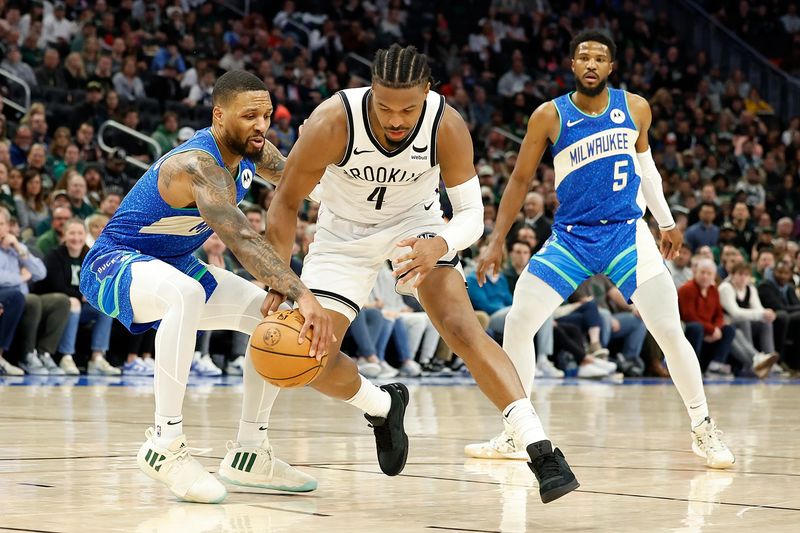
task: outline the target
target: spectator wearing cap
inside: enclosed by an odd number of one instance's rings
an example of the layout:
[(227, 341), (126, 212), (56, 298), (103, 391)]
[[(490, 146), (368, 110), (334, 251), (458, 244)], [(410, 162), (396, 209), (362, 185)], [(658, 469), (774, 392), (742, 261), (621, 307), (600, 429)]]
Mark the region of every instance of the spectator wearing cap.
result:
[(137, 62), (135, 56), (128, 56), (124, 58), (121, 71), (114, 75), (112, 79), (114, 88), (122, 100), (129, 103), (142, 99), (146, 96), (143, 83), (137, 72)]
[(106, 92), (113, 88), (113, 62), (111, 57), (107, 55), (101, 55), (98, 59), (92, 74), (89, 77), (89, 83), (95, 82), (99, 84), (102, 91)]
[(191, 107), (202, 106), (211, 107), (213, 103), (212, 97), (213, 89), (216, 80), (216, 76), (213, 70), (209, 69), (203, 73), (198, 82), (190, 88), (188, 96), (182, 102)]
[(105, 184), (108, 186), (115, 186), (121, 188), (125, 194), (132, 188), (136, 180), (128, 175), (126, 171), (127, 158), (128, 154), (123, 148), (117, 148), (106, 158), (105, 175)]
[(66, 84), (64, 73), (61, 63), (59, 52), (53, 48), (47, 48), (44, 53), (43, 60), (43, 64), (34, 71), (37, 79), (39, 87), (58, 88), (63, 88)]
[(160, 146), (163, 155), (178, 145), (178, 115), (172, 111), (166, 111), (162, 117), (162, 122), (151, 135), (152, 139)]
[(701, 205), (698, 215), (699, 221), (688, 228), (685, 234), (685, 240), (693, 253), (702, 246), (714, 247), (718, 243), (720, 232), (720, 228), (713, 223), (717, 215), (717, 207), (711, 202), (704, 202)]
[(277, 146), (284, 156), (288, 155), (297, 138), (297, 134), (295, 128), (291, 126), (291, 114), (285, 105), (279, 104), (276, 108), (272, 117), (274, 121), (273, 130), (277, 136), (278, 143)]
[(70, 207), (66, 206), (60, 206), (53, 209), (52, 214), (51, 227), (37, 238), (36, 245), (41, 254), (45, 256), (63, 243), (63, 236), (64, 224), (73, 216)]
[[(36, 236), (40, 236), (47, 232), (52, 226), (52, 213), (59, 207), (65, 207), (71, 211), (70, 207), (69, 198), (65, 189), (57, 189), (49, 194), (48, 209), (49, 215), (46, 219), (39, 223), (34, 232)], [(29, 246), (36, 247), (36, 238), (32, 238)]]

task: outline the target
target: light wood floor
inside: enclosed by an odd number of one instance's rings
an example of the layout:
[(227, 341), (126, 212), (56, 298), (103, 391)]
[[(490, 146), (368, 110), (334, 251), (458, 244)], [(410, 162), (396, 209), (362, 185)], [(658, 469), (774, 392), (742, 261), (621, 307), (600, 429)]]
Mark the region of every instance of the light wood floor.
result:
[[(373, 435), (358, 411), (307, 390), (285, 392), (277, 399), (269, 435), (278, 455), (319, 479), (318, 491), (301, 495), (232, 488), (224, 505), (179, 503), (167, 490), (138, 471), (134, 457), (152, 420), (153, 400), (148, 379), (133, 386), (100, 378), (87, 385), (0, 386), (0, 531), (69, 532), (244, 532), (465, 531), (488, 532), (548, 531), (677, 532), (748, 531), (800, 531), (800, 421), (800, 386), (793, 384), (708, 385), (707, 390), (713, 413), (738, 459), (729, 472), (710, 471), (690, 451), (688, 420), (673, 386), (538, 382), (535, 404), (553, 441), (563, 449), (581, 484), (581, 489), (549, 505), (541, 504), (534, 478), (524, 462), (468, 460), (463, 455), (464, 444), (492, 436), (499, 429), (497, 413), (474, 386), (411, 385), (411, 404), (405, 421), (412, 447), (404, 474), (392, 479), (381, 474), (376, 463)], [(215, 472), (227, 439), (235, 438), (242, 385), (211, 382), (188, 389), (184, 422), (190, 446), (214, 448), (201, 462)]]

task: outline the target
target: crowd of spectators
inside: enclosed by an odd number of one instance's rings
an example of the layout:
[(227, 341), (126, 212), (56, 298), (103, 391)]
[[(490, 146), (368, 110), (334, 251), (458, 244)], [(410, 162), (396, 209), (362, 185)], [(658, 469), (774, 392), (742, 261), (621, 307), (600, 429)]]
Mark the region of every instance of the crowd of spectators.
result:
[[(3, 372), (74, 373), (79, 365), (96, 374), (152, 374), (153, 334), (134, 337), (84, 304), (74, 282), (81, 258), (143, 171), (135, 163), (147, 164), (210, 123), (210, 89), (225, 70), (245, 68), (261, 76), (271, 93), (275, 111), (267, 138), (287, 154), (297, 137), (299, 125), (319, 103), (341, 89), (368, 83), (368, 72), (359, 60), (392, 43), (414, 44), (429, 57), (437, 91), (461, 114), (471, 131), (485, 209), (485, 237), (491, 234), (499, 200), (518, 156), (516, 137), (524, 137), (530, 112), (540, 104), (574, 87), (567, 44), (576, 31), (590, 27), (610, 32), (619, 46), (610, 84), (646, 96), (654, 110), (650, 141), (667, 197), (688, 244), (669, 268), (681, 290), (681, 306), (689, 337), (709, 373), (764, 376), (769, 370), (798, 365), (790, 356), (800, 304), (792, 284), (800, 270), (796, 239), (800, 231), (800, 118), (781, 119), (750, 85), (741, 71), (723, 72), (710, 64), (703, 50), (686, 50), (667, 15), (630, 1), (587, 4), (549, 0), (476, 0), (439, 6), (414, 0), (251, 2), (252, 14), (242, 17), (218, 3), (203, 0), (37, 1), (0, 1), (0, 67), (28, 83), (34, 103), (22, 114), (7, 105), (0, 110), (0, 215), (2, 242), (0, 288), (0, 366)], [(614, 373), (668, 375), (659, 351), (635, 311), (605, 279), (591, 279), (547, 322), (536, 338), (539, 371), (550, 376), (604, 377)], [(344, 343), (366, 375), (387, 377), (397, 371), (409, 376), (458, 370), (463, 363), (442, 343), (415, 301), (395, 299), (379, 285)], [(558, 203), (551, 158), (546, 154), (508, 240), (509, 262), (501, 275), (482, 288), (471, 282), (469, 293), (481, 322), (499, 341), (517, 277), (548, 236)], [(236, 335), (214, 334), (199, 338), (193, 369), (199, 375), (240, 374), (246, 342)], [(298, 270), (314, 236), (318, 205), (307, 203), (300, 215), (292, 265)], [(253, 280), (217, 238), (197, 252), (202, 258)], [(259, 185), (246, 200), (246, 214), (260, 232), (274, 190)], [(108, 130), (103, 141), (116, 149), (103, 151), (97, 133), (106, 120), (114, 120), (153, 139), (157, 148), (139, 138)], [(730, 279), (741, 264), (749, 265), (754, 289)], [(467, 272), (472, 272), (483, 239), (461, 256)], [(4, 95), (19, 103), (19, 87), (2, 77), (0, 87)], [(755, 311), (757, 293), (764, 311), (737, 314), (730, 303), (744, 301)], [(713, 293), (722, 309), (705, 301)]]

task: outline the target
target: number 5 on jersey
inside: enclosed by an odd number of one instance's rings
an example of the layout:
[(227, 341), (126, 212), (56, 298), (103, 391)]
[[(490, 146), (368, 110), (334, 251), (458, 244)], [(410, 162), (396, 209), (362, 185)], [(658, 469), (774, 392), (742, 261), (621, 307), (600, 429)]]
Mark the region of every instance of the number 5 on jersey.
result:
[(614, 165), (614, 172), (613, 191), (616, 192), (620, 191), (626, 187), (628, 179), (627, 166), (628, 168), (628, 160), (622, 160), (620, 161), (616, 161)]
[(370, 202), (375, 202), (375, 210), (380, 210), (383, 204), (387, 186), (377, 186), (366, 199)]

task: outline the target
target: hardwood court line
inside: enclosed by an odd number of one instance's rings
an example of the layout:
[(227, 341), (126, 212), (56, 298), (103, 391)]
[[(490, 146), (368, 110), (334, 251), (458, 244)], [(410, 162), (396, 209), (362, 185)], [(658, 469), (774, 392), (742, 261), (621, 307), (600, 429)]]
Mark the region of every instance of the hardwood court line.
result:
[(0, 531), (13, 531), (31, 533), (61, 533), (61, 532), (49, 530), (43, 530), (23, 528), (9, 527), (0, 526)]
[(501, 533), (501, 531), (497, 530), (470, 529), (441, 526), (429, 525), (424, 527), (427, 529), (433, 529), (451, 531), (461, 531), (473, 533)]
[(266, 509), (298, 514), (311, 516), (324, 517), (329, 517), (333, 516), (333, 515), (316, 512), (310, 512), (295, 510), (291, 510), (278, 507), (265, 505), (261, 504), (248, 504), (248, 506), (253, 507), (257, 507)]
[(44, 484), (27, 482), (17, 482), (18, 485), (30, 486), (46, 488), (55, 488), (55, 486), (53, 485)]
[[(577, 489), (573, 492), (580, 493), (621, 496), (650, 499), (656, 499), (689, 503), (687, 502), (707, 503), (741, 507), (755, 507), (768, 509), (781, 510), (796, 511), (800, 512), (800, 508), (730, 502), (699, 500), (686, 498), (612, 492), (587, 490), (583, 489)], [(508, 484), (491, 481), (474, 480), (436, 476), (428, 476), (402, 473), (397, 476), (402, 477), (428, 479), (489, 485), (506, 486), (513, 486), (531, 489), (531, 487), (520, 485)], [(380, 472), (376, 472), (364, 470), (329, 467), (316, 467), (318, 468), (372, 474), (383, 474)]]

